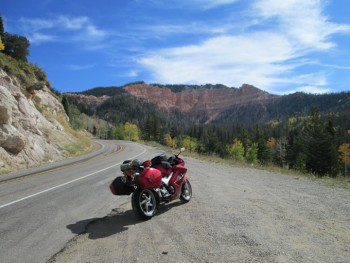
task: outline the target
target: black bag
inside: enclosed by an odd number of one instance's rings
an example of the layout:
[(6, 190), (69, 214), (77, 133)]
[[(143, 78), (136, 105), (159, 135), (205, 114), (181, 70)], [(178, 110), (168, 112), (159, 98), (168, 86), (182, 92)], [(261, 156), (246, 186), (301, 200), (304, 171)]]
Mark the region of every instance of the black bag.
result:
[(125, 181), (124, 176), (117, 176), (110, 185), (109, 187), (111, 191), (114, 195), (129, 195), (134, 191), (134, 187), (132, 187), (128, 181), (128, 180)]

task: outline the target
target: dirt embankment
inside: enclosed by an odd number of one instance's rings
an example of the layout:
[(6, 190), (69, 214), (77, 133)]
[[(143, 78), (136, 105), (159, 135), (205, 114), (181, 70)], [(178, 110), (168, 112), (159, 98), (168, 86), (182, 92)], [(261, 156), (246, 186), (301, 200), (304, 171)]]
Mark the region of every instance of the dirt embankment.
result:
[[(49, 262), (255, 262), (349, 262), (350, 256), (350, 193), (346, 190), (331, 188), (303, 179), (257, 170), (204, 162), (192, 159), (186, 159), (193, 190), (193, 199), (187, 204), (174, 202), (160, 208), (158, 215), (148, 221), (140, 221), (135, 218), (129, 202), (115, 209), (107, 216), (91, 223), (86, 228), (86, 232), (79, 235), (68, 243), (64, 249), (53, 257)], [(74, 232), (74, 225), (68, 226)], [(83, 222), (76, 222), (77, 226)]]

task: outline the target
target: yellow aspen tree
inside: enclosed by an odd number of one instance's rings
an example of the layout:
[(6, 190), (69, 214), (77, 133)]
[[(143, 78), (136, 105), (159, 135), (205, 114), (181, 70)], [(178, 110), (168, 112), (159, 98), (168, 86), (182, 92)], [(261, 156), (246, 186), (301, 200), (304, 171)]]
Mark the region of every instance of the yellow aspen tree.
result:
[(131, 141), (138, 141), (139, 139), (139, 130), (137, 125), (127, 122), (124, 125), (124, 129), (125, 137)]
[(275, 138), (273, 137), (272, 137), (268, 139), (267, 143), (267, 147), (271, 150), (275, 149), (276, 147), (277, 142)]
[(170, 134), (167, 133), (165, 136), (165, 141), (167, 146), (174, 148), (175, 148), (176, 144), (176, 142), (175, 138), (173, 139)]
[(2, 41), (1, 36), (0, 39), (0, 51), (4, 50), (5, 48), (5, 47)]
[(349, 163), (350, 163), (350, 144), (348, 143), (342, 143), (344, 144), (340, 145), (338, 151), (340, 155), (339, 157), (341, 162), (344, 163), (345, 171), (345, 177), (346, 175), (346, 168)]
[(241, 161), (244, 159), (244, 148), (242, 143), (239, 139), (235, 139), (233, 143), (230, 147), (229, 150), (230, 156), (236, 160)]
[(195, 150), (197, 147), (198, 142), (196, 138), (193, 138), (189, 136), (184, 136), (183, 141), (183, 146), (191, 152)]

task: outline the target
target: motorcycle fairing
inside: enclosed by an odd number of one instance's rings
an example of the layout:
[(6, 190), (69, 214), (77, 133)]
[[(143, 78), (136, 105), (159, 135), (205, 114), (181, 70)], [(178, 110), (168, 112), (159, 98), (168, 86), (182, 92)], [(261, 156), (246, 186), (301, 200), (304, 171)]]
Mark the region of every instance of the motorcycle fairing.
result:
[(162, 180), (162, 176), (161, 171), (157, 170), (159, 169), (151, 168), (147, 167), (139, 176), (135, 176), (135, 179), (137, 183), (140, 187), (144, 189), (151, 188), (158, 188), (161, 186)]

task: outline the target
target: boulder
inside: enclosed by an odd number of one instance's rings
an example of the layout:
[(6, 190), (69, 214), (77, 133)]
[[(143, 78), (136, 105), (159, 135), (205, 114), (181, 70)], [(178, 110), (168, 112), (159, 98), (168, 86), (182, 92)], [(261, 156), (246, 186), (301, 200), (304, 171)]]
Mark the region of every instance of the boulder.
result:
[(18, 154), (20, 152), (24, 149), (26, 142), (26, 137), (18, 132), (17, 129), (10, 125), (6, 124), (0, 126), (0, 147), (4, 148), (7, 151), (14, 154)]
[(24, 148), (26, 143), (26, 139), (23, 135), (19, 134), (17, 135), (13, 135), (8, 137), (6, 141), (2, 143), (1, 147), (2, 147), (7, 151), (11, 153), (16, 154), (20, 153)]

